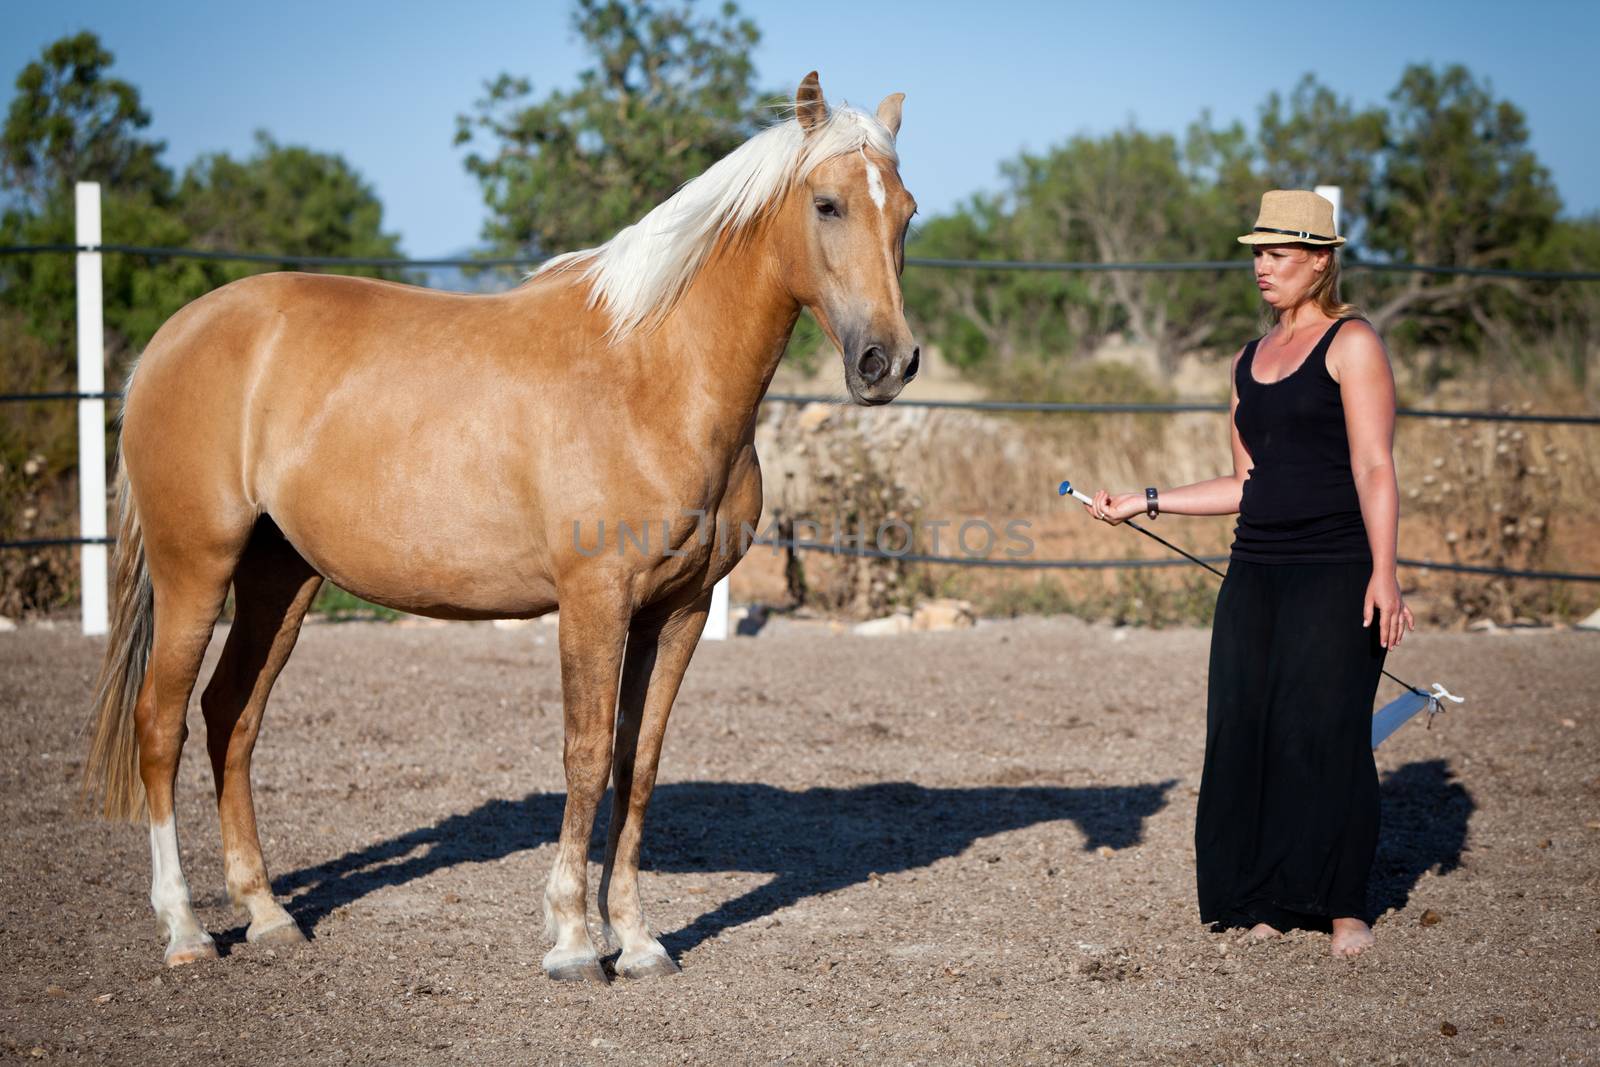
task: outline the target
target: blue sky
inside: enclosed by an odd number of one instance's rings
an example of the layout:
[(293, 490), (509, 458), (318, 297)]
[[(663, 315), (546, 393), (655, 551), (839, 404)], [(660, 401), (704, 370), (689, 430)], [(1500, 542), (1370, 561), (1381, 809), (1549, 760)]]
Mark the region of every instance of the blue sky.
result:
[[(740, 5), (764, 30), (756, 59), (763, 86), (790, 86), (815, 67), (829, 96), (870, 107), (892, 90), (907, 92), (901, 173), (927, 215), (947, 209), (973, 191), (998, 185), (998, 164), (1024, 148), (1040, 149), (1080, 132), (1099, 133), (1131, 121), (1147, 129), (1180, 132), (1205, 108), (1219, 121), (1252, 120), (1269, 90), (1287, 90), (1307, 71), (1359, 103), (1380, 103), (1408, 62), (1464, 63), (1527, 114), (1534, 144), (1571, 212), (1600, 211), (1600, 121), (1594, 116), (1594, 43), (1600, 40), (1600, 3), (1375, 3), (1359, 0), (1323, 5), (1023, 2), (746, 2)], [(341, 153), (376, 187), (407, 254), (453, 253), (476, 242), (483, 215), (481, 195), (452, 143), (456, 115), (470, 109), (485, 80), (503, 71), (529, 76), (538, 90), (570, 85), (584, 64), (564, 0), (465, 0), (457, 4), (403, 0), (278, 0), (271, 4), (161, 0), (139, 4), (98, 0), (0, 0), (0, 94), (9, 103), (16, 74), (50, 40), (85, 27), (97, 32), (116, 56), (115, 72), (139, 87), (175, 169), (207, 150), (248, 154), (254, 129), (267, 128), (278, 140)]]

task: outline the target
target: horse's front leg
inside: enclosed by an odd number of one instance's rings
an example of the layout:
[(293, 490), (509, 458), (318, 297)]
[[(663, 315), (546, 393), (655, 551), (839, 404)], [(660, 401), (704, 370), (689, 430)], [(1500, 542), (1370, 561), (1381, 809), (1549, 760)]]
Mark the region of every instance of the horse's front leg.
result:
[(655, 782), (662, 742), (671, 708), (704, 626), (711, 596), (708, 592), (687, 605), (658, 618), (637, 620), (631, 630), (623, 669), (618, 730), (613, 766), (614, 791), (605, 862), (598, 901), (607, 929), (621, 944), (615, 973), (625, 978), (641, 978), (676, 973), (679, 968), (649, 931), (640, 901), (638, 874), (643, 821)]
[(564, 588), (560, 606), (559, 639), (564, 705), (564, 764), (567, 794), (557, 856), (545, 893), (546, 934), (556, 942), (543, 959), (544, 969), (552, 979), (605, 983), (607, 979), (587, 929), (586, 900), (587, 853), (596, 813), (610, 771), (618, 680), (630, 615), (626, 582), (590, 585), (580, 591)]

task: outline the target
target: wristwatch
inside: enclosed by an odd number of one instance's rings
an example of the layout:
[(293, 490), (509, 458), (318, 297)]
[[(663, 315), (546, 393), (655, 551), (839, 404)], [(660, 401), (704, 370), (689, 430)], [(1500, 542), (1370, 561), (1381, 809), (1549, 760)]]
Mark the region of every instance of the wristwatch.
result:
[(1146, 504), (1147, 517), (1153, 520), (1158, 517), (1160, 510), (1157, 490), (1154, 486), (1145, 488)]

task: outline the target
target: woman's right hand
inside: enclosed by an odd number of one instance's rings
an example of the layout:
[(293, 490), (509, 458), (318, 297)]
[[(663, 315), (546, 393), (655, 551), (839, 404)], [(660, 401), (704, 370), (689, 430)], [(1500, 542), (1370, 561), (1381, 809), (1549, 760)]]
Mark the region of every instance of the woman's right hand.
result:
[(1113, 496), (1102, 488), (1093, 495), (1093, 505), (1084, 505), (1086, 512), (1093, 517), (1112, 525), (1116, 525), (1141, 514), (1147, 509), (1144, 493), (1126, 493)]

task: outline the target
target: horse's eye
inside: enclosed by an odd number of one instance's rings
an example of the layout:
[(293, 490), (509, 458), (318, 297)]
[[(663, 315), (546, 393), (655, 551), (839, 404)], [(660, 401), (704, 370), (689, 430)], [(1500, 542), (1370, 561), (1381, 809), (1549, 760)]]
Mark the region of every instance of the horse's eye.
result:
[(817, 198), (814, 202), (818, 214), (823, 217), (838, 217), (838, 211), (836, 204), (832, 200), (825, 198)]

